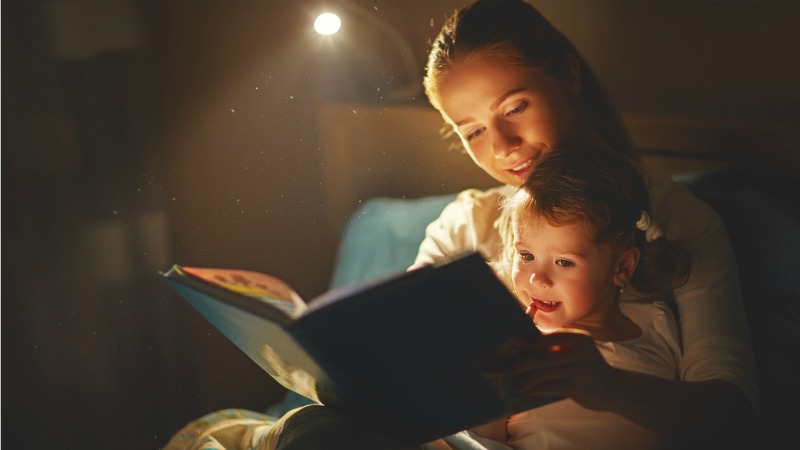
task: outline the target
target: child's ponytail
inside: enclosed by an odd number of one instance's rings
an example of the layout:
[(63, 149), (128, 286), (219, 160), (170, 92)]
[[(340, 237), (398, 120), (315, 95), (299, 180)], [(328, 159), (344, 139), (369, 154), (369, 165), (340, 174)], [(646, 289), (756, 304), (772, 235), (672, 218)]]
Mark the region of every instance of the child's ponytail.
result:
[(673, 289), (682, 285), (687, 281), (690, 271), (691, 263), (689, 253), (678, 243), (661, 236), (653, 240), (644, 243), (640, 246), (641, 256), (636, 270), (631, 280), (631, 285), (641, 292), (650, 293)]

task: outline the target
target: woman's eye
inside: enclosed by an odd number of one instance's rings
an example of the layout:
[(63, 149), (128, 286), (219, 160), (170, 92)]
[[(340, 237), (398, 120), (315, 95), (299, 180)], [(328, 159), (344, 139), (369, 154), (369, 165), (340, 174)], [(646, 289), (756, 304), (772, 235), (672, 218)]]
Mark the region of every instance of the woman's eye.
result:
[(562, 267), (566, 268), (570, 268), (574, 266), (574, 263), (568, 260), (560, 259), (558, 260), (556, 260), (556, 264)]
[(521, 113), (527, 109), (528, 103), (527, 101), (521, 101), (512, 108), (505, 113), (506, 116), (512, 116), (517, 115)]
[(472, 131), (465, 136), (465, 137), (467, 141), (470, 141), (477, 137), (483, 133), (483, 128)]

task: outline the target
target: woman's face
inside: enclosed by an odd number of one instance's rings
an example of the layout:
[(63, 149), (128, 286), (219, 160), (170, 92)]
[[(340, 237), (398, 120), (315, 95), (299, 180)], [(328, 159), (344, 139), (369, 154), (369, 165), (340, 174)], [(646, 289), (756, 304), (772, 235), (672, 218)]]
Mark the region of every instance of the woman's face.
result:
[(583, 133), (590, 128), (572, 98), (566, 83), (560, 83), (553, 77), (540, 71), (528, 71), (507, 67), (495, 59), (475, 57), (453, 65), (439, 83), (439, 95), (440, 111), (445, 120), (453, 126), (474, 162), (492, 177), (505, 184), (520, 185), (542, 157), (557, 147), (580, 144), (596, 144), (596, 133)]

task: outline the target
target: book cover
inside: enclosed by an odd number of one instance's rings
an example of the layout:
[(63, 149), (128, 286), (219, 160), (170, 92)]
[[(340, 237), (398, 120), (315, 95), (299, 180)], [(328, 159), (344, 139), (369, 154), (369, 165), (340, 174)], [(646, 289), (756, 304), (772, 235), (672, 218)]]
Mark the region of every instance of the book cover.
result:
[(522, 399), (507, 396), (501, 379), (493, 368), (506, 357), (518, 339), (529, 339), (539, 333), (514, 297), (477, 252), (440, 265), (424, 267), (366, 283), (330, 291), (306, 303), (288, 284), (273, 276), (244, 270), (197, 268), (175, 265), (163, 276), (200, 313), (282, 385), (310, 399), (334, 407), (344, 408), (379, 422), (409, 443), (419, 444), (517, 412), (551, 402), (556, 398)]

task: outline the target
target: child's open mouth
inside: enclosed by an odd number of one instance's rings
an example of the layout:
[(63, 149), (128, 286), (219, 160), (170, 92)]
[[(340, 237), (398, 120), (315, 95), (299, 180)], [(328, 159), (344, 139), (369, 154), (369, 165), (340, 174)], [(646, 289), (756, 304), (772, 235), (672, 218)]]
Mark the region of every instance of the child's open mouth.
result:
[(533, 304), (538, 311), (547, 312), (551, 312), (557, 310), (561, 302), (553, 301), (545, 301), (533, 299)]

